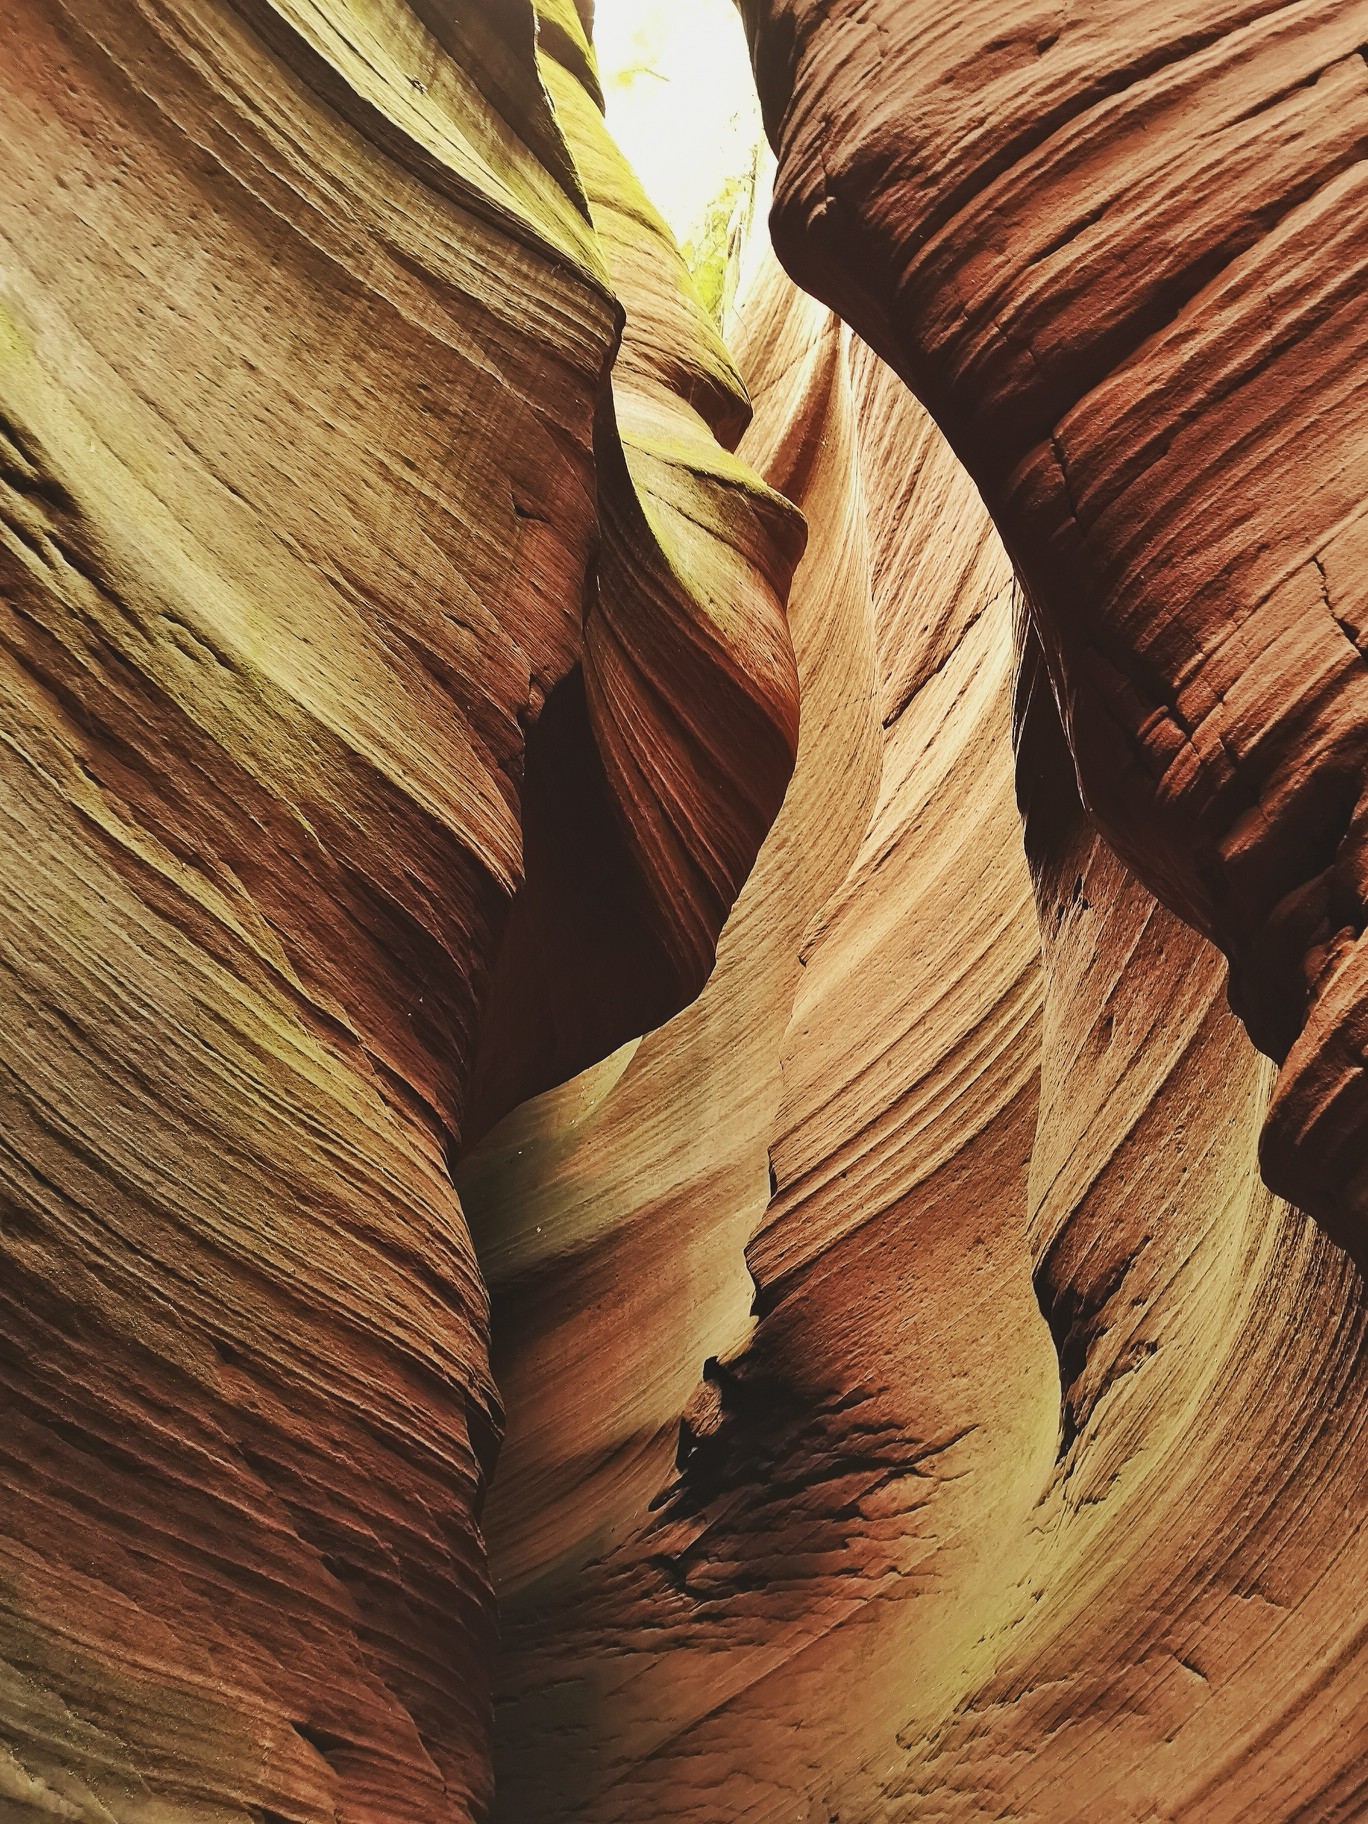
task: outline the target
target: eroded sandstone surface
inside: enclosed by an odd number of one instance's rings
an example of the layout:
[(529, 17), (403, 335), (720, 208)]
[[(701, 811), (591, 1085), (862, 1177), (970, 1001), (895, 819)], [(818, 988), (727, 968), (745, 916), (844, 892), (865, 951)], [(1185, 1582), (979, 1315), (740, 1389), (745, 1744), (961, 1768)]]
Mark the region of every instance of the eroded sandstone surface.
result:
[(1161, 5), (968, 4), (950, 9), (896, 0), (742, 0), (781, 176), (773, 229), (781, 258), (882, 352), (930, 408), (980, 487), (1026, 590), (1091, 817), (1143, 881), (1230, 957), (1230, 995), (1257, 1045), (1283, 1064), (1263, 1146), (1269, 1177), (1363, 1259), (1367, 1253), (1368, 1075), (1358, 1009), (1364, 1004), (1365, 611), (1368, 607), (1368, 9), (1358, 0), (1180, 0)]
[[(1222, 958), (1143, 888), (1090, 827), (1019, 587), (975, 490), (928, 418), (882, 362), (773, 271), (745, 309), (741, 357), (757, 406), (745, 451), (805, 509), (812, 535), (789, 600), (804, 714), (794, 784), (720, 944), (718, 971), (699, 1001), (602, 1078), (525, 1109), (461, 1180), (491, 1275), (509, 1434), (486, 1520), (505, 1630), (499, 1703), (499, 1817), (596, 1820), (1358, 1818), (1367, 1800), (1359, 1714), (1364, 1695), (1365, 1288), (1343, 1252), (1260, 1182), (1257, 1149), (1273, 1077), (1226, 1006)], [(677, 1425), (662, 1421), (707, 1353)]]
[[(529, 6), (16, 0), (0, 60), (0, 693), (0, 884), (4, 1382), (0, 1810), (86, 1819), (469, 1819), (488, 1806), (495, 1618), (478, 1516), (502, 1421), (488, 1363), (488, 1296), (446, 1165), (476, 1122), (664, 1018), (699, 988), (721, 923), (783, 794), (796, 732), (795, 680), (780, 602), (802, 541), (798, 518), (715, 443), (745, 422), (744, 393), (655, 223), (632, 242), (651, 297), (676, 289), (672, 316), (625, 335), (611, 222), (601, 236), (538, 65)], [(603, 927), (555, 894), (556, 842), (604, 854)], [(585, 56), (580, 17), (564, 7), (543, 43)], [(503, 947), (530, 953), (517, 996), (504, 994)], [(552, 800), (555, 828), (523, 835), (524, 808)]]
[(927, 5), (904, 0), (743, 0), (780, 182), (770, 261), (723, 344), (664, 225), (606, 130), (585, 0), (11, 0), (0, 89), (0, 1819), (128, 1824), (670, 1824), (989, 1820), (1345, 1824), (1368, 1815), (1368, 1614), (1363, 873), (1368, 585), (1368, 4)]

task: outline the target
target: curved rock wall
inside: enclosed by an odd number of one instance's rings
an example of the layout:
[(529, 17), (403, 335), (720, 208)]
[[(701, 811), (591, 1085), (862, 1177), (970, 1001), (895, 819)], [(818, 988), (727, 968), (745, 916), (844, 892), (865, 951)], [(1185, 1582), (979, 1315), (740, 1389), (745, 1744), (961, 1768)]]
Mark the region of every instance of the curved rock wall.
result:
[(891, 0), (743, 0), (768, 124), (780, 158), (774, 237), (788, 268), (872, 340), (927, 404), (982, 489), (1028, 592), (1086, 804), (1113, 845), (1154, 892), (1227, 952), (1233, 1000), (1257, 1045), (1284, 1064), (1264, 1140), (1269, 1179), (1363, 1258), (1368, 1081), (1364, 1066), (1363, 837), (1368, 680), (1362, 647), (1368, 592), (1368, 8), (1358, 0), (1173, 0), (1161, 5), (932, 6)]
[[(1368, 1683), (1362, 1638), (1364, 1286), (1341, 1252), (1261, 1185), (1255, 1152), (1272, 1076), (1224, 1005), (1221, 958), (1139, 885), (1088, 827), (1042, 662), (984, 507), (934, 428), (880, 361), (771, 274), (744, 314), (743, 361), (758, 407), (747, 451), (805, 510), (813, 532), (789, 604), (805, 704), (798, 765), (787, 802), (722, 941), (718, 973), (698, 1003), (603, 1075), (525, 1109), (472, 1160), (463, 1188), (493, 1280), (497, 1373), (509, 1403), (509, 1441), (486, 1519), (506, 1632), (499, 1709), (499, 1817), (554, 1820), (1023, 1819), (1353, 1819), (1367, 1802), (1357, 1720)], [(743, 1236), (753, 1292), (748, 1321), (734, 1269)], [(1015, 617), (1017, 756), (1008, 744)]]
[(1354, 1821), (1365, 1812), (1364, 1283), (1327, 1232), (1363, 1255), (1362, 845), (1368, 14), (1363, 0), (949, 9), (879, 0), (743, 0), (779, 166), (779, 251), (869, 342), (768, 268), (746, 305), (735, 364), (606, 128), (582, 0), (13, 0), (0, 76), (0, 536), (0, 1815), (124, 1824), (343, 1824), (858, 1820)]
[[(1036, 926), (1014, 795), (1010, 742), (1011, 574), (970, 484), (896, 379), (773, 271), (747, 311), (747, 365), (758, 414), (745, 450), (804, 508), (813, 533), (789, 603), (805, 706), (797, 769), (785, 806), (722, 940), (717, 973), (697, 1005), (644, 1041), (613, 1086), (525, 1109), (460, 1178), (484, 1260), (495, 1259), (496, 1364), (511, 1427), (486, 1521), (505, 1626), (499, 1814), (510, 1817), (764, 1817), (812, 1802), (901, 1718), (909, 1681), (940, 1688), (940, 1659), (914, 1652), (915, 1626), (898, 1593), (937, 1577), (928, 1518), (965, 1532), (964, 1573), (993, 1577), (993, 1531), (1026, 1519), (1053, 1462), (1059, 1408), (1053, 1350), (1031, 1290), (1024, 1217), (1039, 1071), (1040, 975)], [(984, 1615), (956, 1586), (942, 1606), (940, 1626), (976, 1634)], [(848, 1681), (880, 1616), (892, 1626), (855, 1698)], [(800, 1717), (806, 1746), (802, 1768), (789, 1764)]]
[[(577, 1069), (694, 994), (718, 929), (784, 790), (797, 714), (781, 601), (801, 539), (793, 517), (711, 439), (740, 430), (745, 398), (655, 221), (638, 227), (641, 264), (675, 276), (674, 316), (703, 351), (637, 384), (658, 327), (629, 335), (622, 384), (645, 428), (625, 457), (609, 388), (624, 315), (575, 162), (538, 73), (531, 7), (267, 0), (15, 0), (0, 61), (0, 770), (0, 1348), (4, 1393), (0, 1539), (0, 1812), (97, 1820), (458, 1820), (487, 1808), (494, 1615), (478, 1516), (502, 1421), (488, 1366), (488, 1298), (446, 1162), (489, 1105), (547, 1080), (537, 1024), (503, 1014), (495, 968), (524, 875), (524, 746), (544, 704), (589, 699), (568, 782), (532, 755), (526, 797), (558, 787), (563, 837), (601, 844), (632, 890), (613, 904), (617, 977), (606, 1016), (584, 992), (593, 946), (573, 925), (552, 938), (577, 992), (557, 1006), (552, 1070)], [(545, 857), (529, 837), (524, 900), (537, 898)], [(564, 7), (560, 42), (587, 58), (579, 15)], [(683, 726), (659, 690), (662, 667), (680, 680)]]
[(599, 492), (602, 544), (587, 598), (582, 665), (565, 683), (531, 742), (524, 810), (528, 878), (501, 951), (482, 1030), (471, 1127), (476, 1134), (525, 1097), (563, 1081), (697, 995), (712, 968), (719, 931), (778, 808), (794, 762), (799, 688), (782, 604), (804, 539), (800, 516), (729, 453), (751, 415), (745, 388), (693, 288), (680, 253), (606, 130), (591, 49), (572, 8), (543, 8), (542, 72), (586, 187), (592, 219), (627, 320), (599, 424)]

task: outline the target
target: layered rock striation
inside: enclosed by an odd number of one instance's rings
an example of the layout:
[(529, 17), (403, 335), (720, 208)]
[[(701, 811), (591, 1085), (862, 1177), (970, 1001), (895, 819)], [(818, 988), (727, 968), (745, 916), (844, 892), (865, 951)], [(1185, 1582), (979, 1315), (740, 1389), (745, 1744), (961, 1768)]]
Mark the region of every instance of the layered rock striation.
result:
[(1346, 1255), (1261, 1183), (1256, 1152), (1273, 1076), (1225, 1005), (1223, 960), (1133, 877), (1091, 828), (1022, 596), (976, 492), (929, 420), (883, 363), (772, 272), (743, 314), (742, 356), (758, 411), (745, 450), (806, 511), (812, 535), (789, 602), (805, 705), (798, 764), (784, 808), (721, 941), (718, 971), (698, 1003), (605, 1072), (525, 1109), (470, 1161), (462, 1188), (492, 1277), (498, 1373), (510, 1430), (486, 1520), (505, 1630), (498, 1712), (499, 1817), (562, 1820), (985, 1819), (1355, 1819), (1368, 1801), (1357, 1719), (1364, 1697), (1365, 1291)]
[(1269, 1179), (1363, 1258), (1368, 1087), (1358, 1009), (1364, 1004), (1363, 823), (1368, 676), (1363, 659), (1368, 479), (1368, 10), (1351, 0), (1271, 5), (1215, 0), (1121, 7), (868, 5), (864, 0), (743, 0), (767, 122), (781, 159), (774, 233), (781, 258), (878, 348), (926, 403), (982, 490), (1027, 592), (1086, 806), (1114, 848), (1164, 902), (1217, 943), (1231, 961), (1231, 997), (1258, 1046), (1283, 1065), (1263, 1145)]
[(742, 0), (779, 167), (776, 246), (819, 304), (769, 263), (745, 300), (731, 354), (605, 125), (586, 0), (12, 0), (0, 91), (0, 1374), (0, 1816), (113, 1824), (465, 1824), (1153, 1820), (1346, 1824), (1368, 1813), (1365, 1483), (1363, 876), (1368, 12), (1361, 0), (937, 9), (904, 0)]
[[(789, 775), (797, 706), (781, 601), (802, 537), (794, 516), (716, 444), (745, 421), (744, 393), (654, 219), (626, 236), (674, 314), (620, 342), (632, 263), (596, 232), (578, 166), (538, 70), (531, 6), (229, 4), (227, 0), (17, 0), (0, 67), (0, 696), (0, 994), (0, 1343), (4, 1498), (0, 1529), (0, 1811), (97, 1820), (465, 1820), (487, 1809), (495, 1622), (479, 1514), (502, 1420), (488, 1365), (488, 1300), (447, 1162), (488, 1112), (610, 1050), (691, 996)], [(556, 843), (606, 859), (584, 887), (604, 926), (555, 896)], [(579, 15), (562, 7), (542, 39), (592, 78)], [(528, 950), (551, 960), (509, 1007), (504, 956)], [(653, 335), (684, 353), (653, 365)]]
[(782, 603), (805, 536), (799, 514), (730, 453), (751, 416), (741, 379), (694, 290), (684, 260), (606, 129), (592, 51), (574, 8), (564, 3), (541, 9), (541, 69), (583, 181), (592, 222), (626, 320), (598, 427), (601, 548), (587, 584), (582, 657), (533, 735), (523, 807), (528, 876), (502, 947), (482, 1029), (472, 1126), (476, 1134), (522, 1099), (565, 1080), (694, 998), (711, 971), (719, 932), (784, 795), (797, 739), (797, 677)]

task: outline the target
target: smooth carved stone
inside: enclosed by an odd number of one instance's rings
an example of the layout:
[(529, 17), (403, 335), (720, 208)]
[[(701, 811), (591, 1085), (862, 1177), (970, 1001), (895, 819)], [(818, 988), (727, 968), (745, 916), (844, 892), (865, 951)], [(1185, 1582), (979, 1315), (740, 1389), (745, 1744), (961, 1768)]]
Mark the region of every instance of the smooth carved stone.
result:
[(1305, 1207), (1361, 1259), (1368, 1255), (1368, 965), (1364, 829), (1368, 791), (1368, 56), (1365, 0), (1167, 0), (1166, 4), (941, 6), (887, 0), (742, 0), (780, 170), (773, 233), (787, 267), (867, 336), (925, 401), (981, 488), (1027, 591), (1086, 804), (1110, 842), (1154, 891), (1228, 955), (1231, 1000), (1257, 1044), (1282, 1065), (1262, 1147), (1269, 1183)]
[[(523, 1654), (542, 1650), (558, 1665), (565, 1647), (536, 1582), (549, 1564), (575, 1565), (640, 1515), (668, 1475), (681, 1408), (695, 1390), (700, 1362), (732, 1348), (746, 1335), (753, 1292), (743, 1253), (769, 1199), (766, 1144), (782, 1088), (779, 1066), (805, 925), (848, 868), (878, 785), (878, 742), (864, 514), (848, 418), (822, 409), (829, 390), (847, 387), (841, 333), (828, 314), (778, 283), (765, 333), (776, 365), (793, 364), (809, 406), (795, 415), (787, 389), (760, 373), (744, 454), (824, 529), (788, 604), (804, 698), (798, 765), (778, 823), (722, 937), (716, 971), (700, 999), (633, 1052), (511, 1116), (463, 1165), (458, 1178), (496, 1304), (495, 1367), (513, 1421), (484, 1522), (505, 1624), (509, 1678), (522, 1679)], [(597, 1741), (549, 1734), (534, 1762), (525, 1755), (521, 1722), (507, 1740), (501, 1805), (510, 1817), (527, 1816), (529, 1779), (542, 1791), (575, 1785), (577, 1756), (597, 1753)]]
[[(471, 1081), (497, 956), (522, 879), (525, 731), (585, 665), (599, 792), (561, 800), (572, 837), (604, 817), (642, 892), (611, 906), (621, 971), (611, 1002), (613, 1043), (674, 1011), (707, 971), (711, 943), (785, 786), (796, 710), (780, 598), (800, 542), (793, 515), (731, 462), (694, 415), (683, 473), (673, 451), (623, 456), (608, 389), (623, 318), (567, 142), (542, 85), (530, 5), (268, 0), (14, 0), (0, 60), (0, 940), (0, 1460), (0, 1811), (117, 1822), (466, 1821), (488, 1808), (494, 1613), (479, 1514), (502, 1420), (488, 1367), (488, 1298), (447, 1166), (471, 1125)], [(557, 1060), (597, 1055), (575, 932), (559, 954), (571, 983)], [(732, 434), (745, 399), (715, 345), (688, 392)], [(680, 261), (655, 222), (622, 229), (640, 267), (675, 285)], [(674, 370), (659, 374), (646, 429), (668, 419)], [(677, 728), (660, 677), (674, 668), (689, 720)]]
[(1368, 628), (1364, 372), (1365, 5), (947, 8), (873, 0), (745, 0), (781, 170), (780, 245), (929, 402), (997, 516), (892, 370), (772, 269), (747, 306), (738, 373), (602, 123), (585, 0), (185, 0), (16, 0), (0, 75), (0, 1129), (0, 1815), (137, 1824), (470, 1824), (491, 1806), (492, 1582), (504, 1608), (498, 1810), (511, 1821), (1149, 1819), (1349, 1823), (1364, 1813), (1366, 1304), (1358, 1271), (1254, 1171), (1273, 1076), (1222, 1004), (1221, 942), (1250, 1033), (1285, 1062), (1265, 1135), (1268, 1171), (1363, 1252), (1363, 639)]
[[(961, 1526), (986, 1564), (1015, 1514), (1024, 1522), (1053, 1459), (1058, 1417), (1053, 1351), (1031, 1292), (1023, 1216), (1035, 1109), (1040, 983), (1030, 880), (1020, 848), (1009, 734), (1011, 573), (963, 472), (894, 376), (774, 272), (744, 318), (743, 354), (758, 408), (744, 451), (805, 510), (812, 534), (789, 604), (805, 704), (798, 763), (786, 804), (721, 942), (718, 972), (697, 1005), (645, 1041), (615, 1080), (519, 1113), (460, 1179), (484, 1257), (506, 1262), (494, 1286), (499, 1381), (510, 1406), (509, 1446), (486, 1519), (505, 1622), (498, 1815), (521, 1818), (756, 1818), (817, 1801), (901, 1714), (910, 1687), (941, 1688), (945, 1670), (907, 1652), (918, 1617), (893, 1601), (931, 1549), (921, 1511), (939, 1490), (933, 1524)], [(946, 1595), (946, 1625), (977, 1632), (983, 1610)], [(896, 1617), (876, 1663), (859, 1672), (877, 1614)], [(942, 1393), (908, 1405), (931, 1361), (944, 1373)], [(810, 1733), (800, 1766), (790, 1746), (797, 1718)], [(930, 1289), (959, 1284), (954, 1309)]]
[(567, 0), (542, 11), (542, 74), (585, 183), (591, 214), (626, 321), (597, 438), (602, 547), (588, 584), (582, 664), (562, 685), (530, 742), (525, 811), (527, 878), (499, 957), (482, 1031), (470, 1128), (475, 1137), (518, 1102), (564, 1081), (695, 998), (712, 969), (719, 933), (782, 801), (794, 764), (799, 686), (783, 606), (804, 536), (799, 514), (729, 452), (751, 415), (745, 388), (695, 292), (679, 250), (606, 130), (591, 49)]
[(1260, 1183), (1255, 1154), (1273, 1072), (1223, 1005), (1221, 957), (1136, 881), (1087, 824), (1039, 650), (982, 502), (926, 416), (879, 360), (773, 275), (744, 311), (740, 353), (758, 408), (747, 453), (806, 510), (812, 530), (790, 603), (806, 712), (791, 794), (722, 939), (718, 974), (696, 1006), (602, 1070), (518, 1112), (470, 1162), (461, 1185), (491, 1277), (510, 1438), (485, 1518), (503, 1611), (498, 1816), (541, 1824), (763, 1824), (805, 1817), (966, 1824), (989, 1818), (1226, 1824), (1357, 1819), (1368, 1801), (1360, 1728), (1368, 1681), (1361, 1592), (1368, 1587), (1368, 1363), (1364, 1282), (1340, 1249)]

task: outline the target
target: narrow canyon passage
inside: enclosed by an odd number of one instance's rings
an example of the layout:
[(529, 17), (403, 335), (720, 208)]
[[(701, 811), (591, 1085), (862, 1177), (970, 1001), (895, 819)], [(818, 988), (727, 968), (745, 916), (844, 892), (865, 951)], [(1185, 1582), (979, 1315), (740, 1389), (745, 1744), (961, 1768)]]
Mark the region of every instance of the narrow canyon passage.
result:
[(1363, 787), (1368, 746), (1368, 0), (965, 0), (11, 0), (0, 70), (0, 1824), (1354, 1824), (1368, 1815)]
[(742, 449), (804, 512), (812, 531), (789, 602), (804, 707), (798, 763), (785, 805), (722, 938), (717, 971), (700, 1000), (608, 1071), (521, 1111), (458, 1181), (493, 1280), (495, 1363), (510, 1426), (485, 1520), (505, 1628), (498, 1706), (498, 1815), (512, 1819), (1097, 1817), (1357, 1816), (1364, 1801), (1356, 1704), (1364, 1679), (1361, 1615), (1344, 1597), (1363, 1582), (1363, 1285), (1343, 1254), (1262, 1186), (1256, 1155), (1272, 1077), (1225, 1006), (1222, 959), (1149, 896), (1088, 827), (1037, 653), (1008, 566), (974, 489), (934, 427), (881, 362), (771, 267), (743, 307), (739, 352), (757, 414)]

